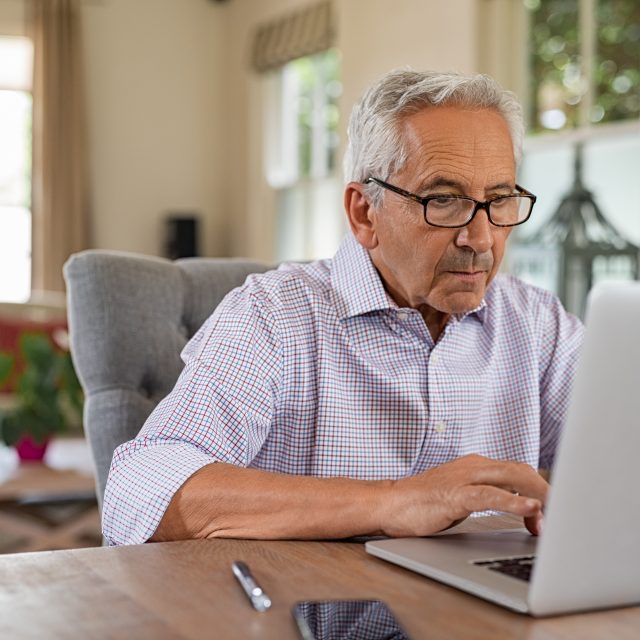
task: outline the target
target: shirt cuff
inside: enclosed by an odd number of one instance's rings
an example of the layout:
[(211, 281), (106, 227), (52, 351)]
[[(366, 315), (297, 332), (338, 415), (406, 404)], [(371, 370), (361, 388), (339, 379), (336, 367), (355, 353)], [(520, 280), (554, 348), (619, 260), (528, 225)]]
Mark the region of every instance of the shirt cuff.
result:
[(131, 452), (123, 459), (117, 460), (118, 456), (116, 451), (105, 490), (103, 509), (103, 534), (110, 545), (139, 544), (146, 542), (155, 532), (173, 496), (189, 477), (206, 465), (216, 462), (216, 459), (202, 452), (195, 446), (183, 443), (162, 443), (149, 445)]

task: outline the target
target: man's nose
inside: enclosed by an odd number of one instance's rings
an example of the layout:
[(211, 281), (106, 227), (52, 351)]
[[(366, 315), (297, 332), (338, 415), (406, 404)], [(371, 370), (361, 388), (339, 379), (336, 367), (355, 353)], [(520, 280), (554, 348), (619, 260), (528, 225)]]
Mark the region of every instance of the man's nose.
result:
[(456, 240), (456, 246), (461, 247), (467, 247), (473, 250), (477, 254), (485, 253), (491, 249), (493, 245), (493, 238), (492, 227), (485, 209), (480, 209), (469, 224), (459, 230)]

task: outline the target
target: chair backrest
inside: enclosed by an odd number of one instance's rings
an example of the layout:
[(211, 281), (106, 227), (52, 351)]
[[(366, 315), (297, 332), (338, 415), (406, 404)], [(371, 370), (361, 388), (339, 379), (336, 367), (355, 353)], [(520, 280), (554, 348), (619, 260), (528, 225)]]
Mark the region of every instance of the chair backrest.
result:
[(230, 290), (242, 284), (249, 273), (266, 271), (269, 267), (261, 263), (237, 259), (191, 258), (174, 261), (113, 251), (91, 250), (73, 255), (64, 266), (68, 300), (68, 315), (73, 362), (85, 393), (84, 426), (96, 467), (96, 486), (100, 506), (114, 449), (135, 436), (155, 406), (173, 387), (183, 367), (179, 352)]

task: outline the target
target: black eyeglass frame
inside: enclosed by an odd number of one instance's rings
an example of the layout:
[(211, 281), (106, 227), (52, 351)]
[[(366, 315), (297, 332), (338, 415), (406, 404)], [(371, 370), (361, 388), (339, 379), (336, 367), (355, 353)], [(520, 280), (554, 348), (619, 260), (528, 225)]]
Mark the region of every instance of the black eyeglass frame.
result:
[[(485, 201), (478, 201), (471, 197), (452, 194), (436, 194), (423, 197), (381, 180), (373, 177), (369, 177), (362, 184), (367, 184), (374, 183), (383, 188), (389, 190), (414, 201), (422, 205), (423, 209), (423, 215), (425, 222), (431, 226), (442, 228), (461, 228), (470, 224), (477, 213), (480, 209), (484, 209), (491, 224), (497, 227), (511, 227), (521, 225), (529, 219), (537, 198), (533, 193), (516, 184), (515, 187), (518, 192), (517, 194), (503, 195), (497, 195)], [(469, 200), (473, 202), (475, 206), (469, 218), (465, 223), (457, 225), (448, 225), (434, 224), (427, 219), (427, 206), (430, 201), (444, 196), (450, 198)], [(490, 205), (493, 201), (512, 197), (524, 197), (530, 200), (530, 206), (527, 216), (522, 220), (513, 224), (498, 224), (492, 220), (490, 210)]]

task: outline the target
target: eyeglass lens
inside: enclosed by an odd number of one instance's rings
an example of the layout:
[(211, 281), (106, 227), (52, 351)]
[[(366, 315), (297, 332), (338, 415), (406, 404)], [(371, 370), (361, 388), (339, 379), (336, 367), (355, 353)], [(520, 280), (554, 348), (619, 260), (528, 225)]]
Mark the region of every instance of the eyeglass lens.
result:
[[(474, 200), (462, 198), (451, 198), (445, 197), (430, 199), (425, 208), (425, 216), (428, 223), (441, 226), (455, 226), (462, 225), (469, 221), (476, 206)], [(525, 220), (529, 214), (531, 203), (529, 198), (518, 196), (509, 196), (492, 200), (489, 205), (491, 221), (495, 224), (502, 225), (515, 225)]]

